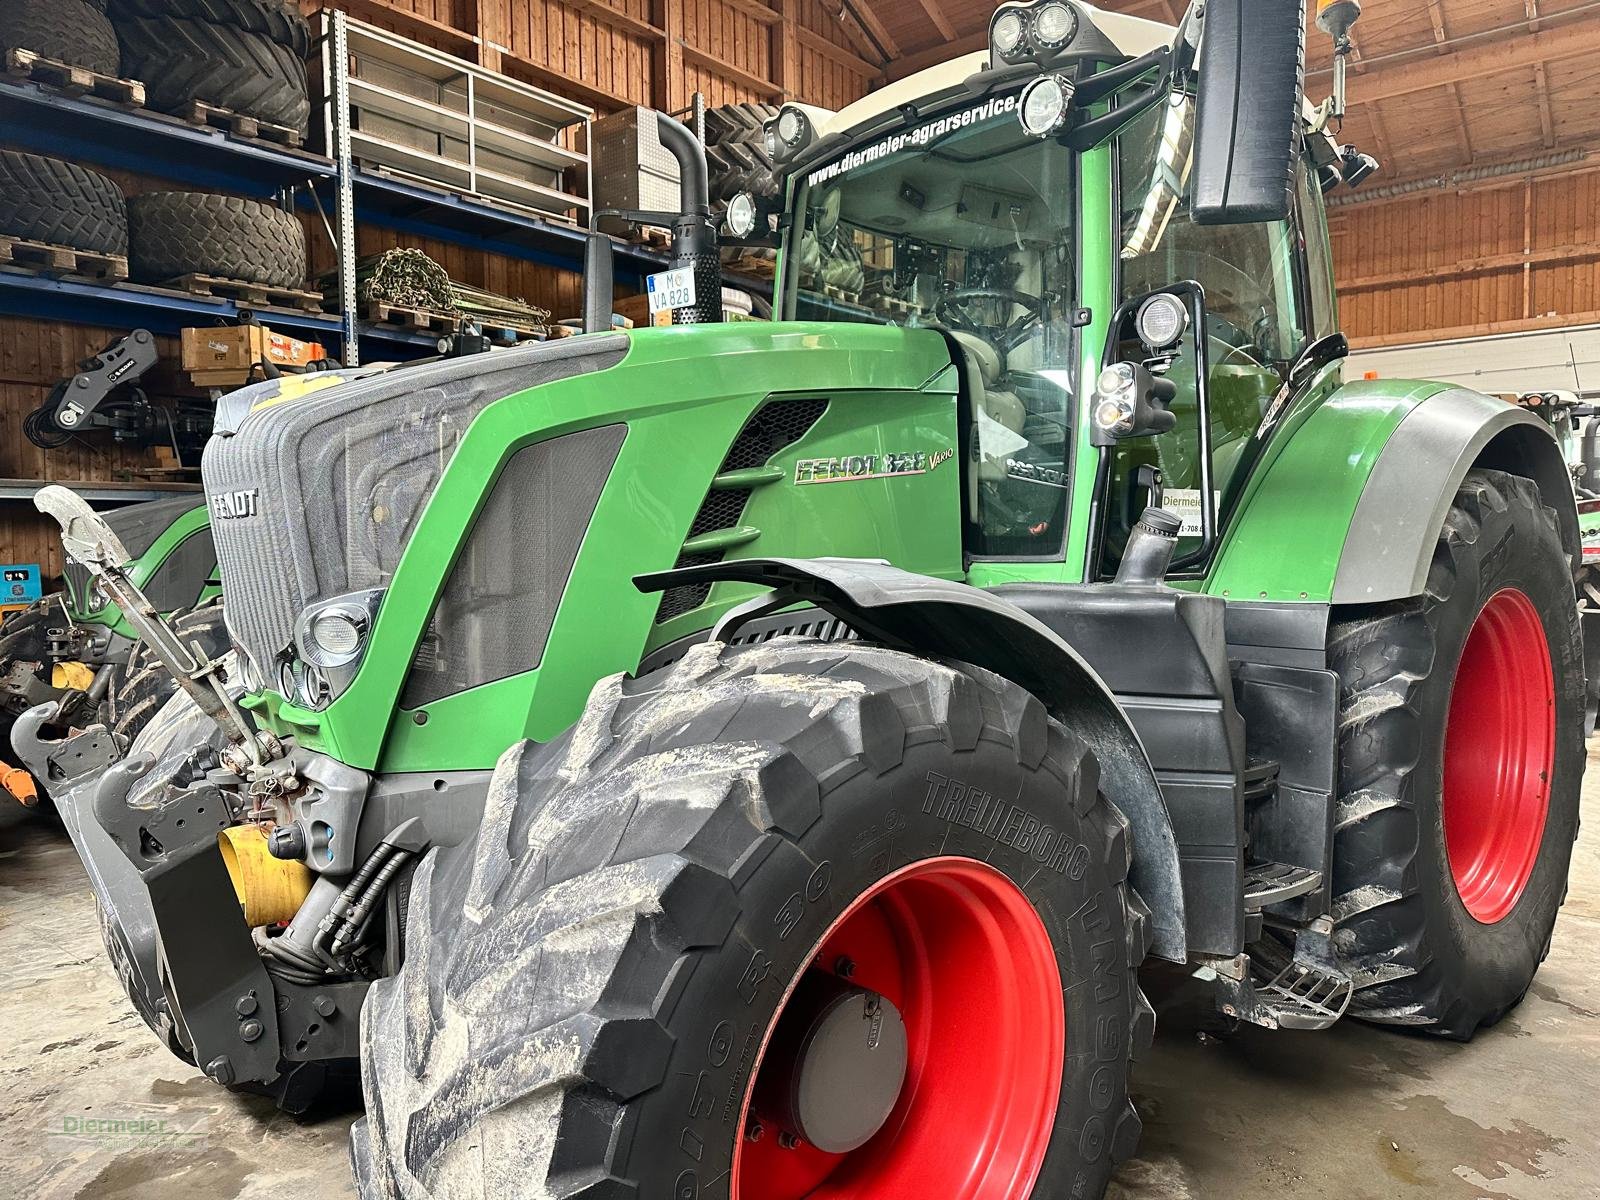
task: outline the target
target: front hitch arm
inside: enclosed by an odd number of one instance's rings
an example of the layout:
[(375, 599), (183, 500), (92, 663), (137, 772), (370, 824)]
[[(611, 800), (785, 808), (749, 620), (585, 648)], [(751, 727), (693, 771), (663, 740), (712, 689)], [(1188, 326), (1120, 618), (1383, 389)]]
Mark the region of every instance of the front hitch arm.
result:
[(65, 553), (100, 580), (104, 589), (198, 707), (221, 728), (233, 751), (229, 765), (246, 774), (278, 755), (278, 748), (268, 735), (258, 735), (249, 724), (220, 677), (221, 659), (209, 659), (185, 645), (127, 572), (131, 557), (117, 535), (83, 498), (65, 487), (50, 484), (35, 493), (35, 507), (55, 519), (60, 526)]

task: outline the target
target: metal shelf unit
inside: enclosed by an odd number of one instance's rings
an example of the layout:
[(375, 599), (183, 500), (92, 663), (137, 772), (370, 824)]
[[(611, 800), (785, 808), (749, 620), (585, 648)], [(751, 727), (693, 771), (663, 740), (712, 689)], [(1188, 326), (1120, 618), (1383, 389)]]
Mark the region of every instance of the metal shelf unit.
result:
[[(384, 357), (425, 353), (437, 346), (433, 335), (361, 322), (356, 311), (354, 264), (357, 225), (364, 220), (442, 241), (569, 270), (582, 271), (586, 221), (562, 219), (479, 189), (476, 194), (357, 163), (349, 113), (353, 83), (371, 112), (394, 104), (395, 88), (330, 69), (330, 64), (350, 62), (352, 28), (358, 47), (398, 42), (410, 54), (413, 44), (334, 12), (325, 13), (324, 110), (345, 115), (329, 125), (331, 157), (233, 136), (222, 130), (88, 96), (69, 96), (28, 80), (0, 77), (0, 141), (51, 156), (170, 179), (181, 185), (283, 200), (332, 219), (325, 223), (337, 249), (341, 274), (340, 312), (319, 314), (272, 308), (252, 309), (274, 325), (323, 340), (338, 339), (342, 359), (358, 363), (363, 350)], [(139, 285), (49, 277), (0, 268), (0, 314), (172, 332), (197, 320), (237, 320), (242, 306), (228, 300)], [(511, 94), (523, 108), (544, 104), (547, 127), (588, 120), (588, 108), (484, 72), (459, 60), (416, 46), (440, 75), (471, 77), (472, 100), (480, 109), (471, 138), (489, 149), (527, 151), (550, 171), (582, 170), (587, 194), (582, 197), (548, 188), (576, 212), (588, 213), (589, 158), (506, 122)], [(617, 278), (642, 290), (645, 276), (668, 265), (666, 254), (613, 238)], [(727, 283), (761, 294), (770, 291), (770, 280), (729, 276)], [(442, 102), (427, 110), (441, 123), (466, 121), (462, 113)]]

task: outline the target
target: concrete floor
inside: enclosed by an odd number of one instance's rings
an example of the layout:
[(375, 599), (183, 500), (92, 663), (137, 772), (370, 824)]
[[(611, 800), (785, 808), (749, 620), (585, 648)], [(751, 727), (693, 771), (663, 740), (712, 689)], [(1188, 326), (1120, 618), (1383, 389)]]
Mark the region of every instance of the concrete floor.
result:
[[(1179, 988), (1156, 998), (1162, 1019), (1154, 1053), (1134, 1081), (1147, 1132), (1139, 1159), (1125, 1166), (1112, 1189), (1113, 1200), (1479, 1200), (1594, 1200), (1600, 1185), (1600, 819), (1590, 818), (1576, 852), (1571, 893), (1548, 960), (1524, 1006), (1468, 1047), (1348, 1024), (1324, 1034), (1277, 1034), (1251, 1029), (1222, 1042), (1197, 1032), (1202, 1015)], [(163, 1051), (128, 1006), (104, 959), (90, 896), (65, 835), (9, 806), (0, 813), (0, 987), (0, 1195), (41, 1200), (265, 1200), (349, 1200), (353, 1195), (345, 1156), (350, 1110), (299, 1122), (276, 1113), (271, 1104), (225, 1093)], [(146, 1132), (83, 1132), (82, 1121), (146, 1122)], [(1592, 755), (1585, 808), (1600, 804), (1600, 757)]]

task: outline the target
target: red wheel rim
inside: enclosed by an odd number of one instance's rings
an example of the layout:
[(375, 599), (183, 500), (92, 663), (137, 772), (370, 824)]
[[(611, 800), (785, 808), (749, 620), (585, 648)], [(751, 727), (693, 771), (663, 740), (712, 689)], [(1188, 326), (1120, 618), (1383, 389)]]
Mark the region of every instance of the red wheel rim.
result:
[(1479, 614), (1463, 649), (1451, 696), (1444, 752), (1443, 812), (1446, 847), (1456, 889), (1468, 913), (1483, 925), (1499, 922), (1513, 910), (1531, 877), (1545, 828), (1554, 758), (1555, 724), (1554, 679), (1548, 644), (1537, 610), (1524, 592), (1509, 588), (1492, 595)]
[[(741, 1136), (734, 1153), (730, 1200), (1006, 1200), (1031, 1193), (1049, 1144), (1059, 1102), (1065, 1052), (1065, 1011), (1061, 979), (1049, 933), (1024, 893), (999, 871), (975, 860), (946, 857), (921, 862), (889, 876), (859, 898), (823, 936), (807, 970), (829, 969), (843, 957), (856, 964), (851, 983), (877, 992), (899, 1007), (908, 1035), (908, 1076), (893, 1113), (874, 1139), (852, 1153), (832, 1156), (806, 1144), (787, 1150), (771, 1134), (754, 1143)], [(777, 1021), (770, 1025), (745, 1095), (741, 1132), (751, 1119), (750, 1109)]]

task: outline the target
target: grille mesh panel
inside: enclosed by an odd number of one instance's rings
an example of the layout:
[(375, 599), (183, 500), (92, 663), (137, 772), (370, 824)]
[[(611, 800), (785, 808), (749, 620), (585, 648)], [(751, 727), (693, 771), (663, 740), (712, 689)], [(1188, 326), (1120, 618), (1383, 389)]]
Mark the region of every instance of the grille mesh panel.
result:
[(511, 457), (474, 524), (463, 551), (453, 567), (403, 691), (400, 707), (409, 709), (537, 667), (583, 538), (623, 441), (626, 427), (618, 425), (583, 431), (526, 447)]
[[(719, 469), (719, 473), (762, 466), (806, 434), (821, 417), (829, 405), (826, 399), (777, 400), (762, 407), (750, 418), (735, 439)], [(752, 493), (750, 489), (713, 489), (709, 491), (691, 526), (688, 537), (738, 526)], [(673, 587), (664, 591), (656, 617), (657, 625), (700, 607), (709, 598), (711, 583)], [(673, 569), (704, 565), (722, 561), (722, 552), (703, 554), (680, 554)]]
[(224, 519), (213, 502), (213, 525), (226, 596), (227, 625), (263, 680), (276, 679), (275, 662), (290, 647), (295, 616), (313, 602), (351, 591), (386, 586), (426, 505), (472, 419), (490, 403), (527, 388), (616, 365), (627, 350), (625, 334), (542, 343), (371, 375), (244, 415), (233, 436), (213, 436), (203, 456), (203, 477), (207, 494), (254, 493), (252, 514)]

